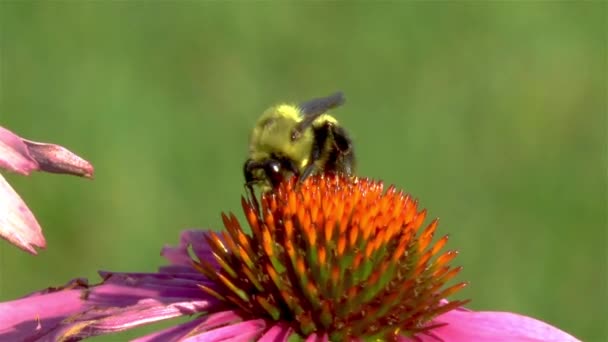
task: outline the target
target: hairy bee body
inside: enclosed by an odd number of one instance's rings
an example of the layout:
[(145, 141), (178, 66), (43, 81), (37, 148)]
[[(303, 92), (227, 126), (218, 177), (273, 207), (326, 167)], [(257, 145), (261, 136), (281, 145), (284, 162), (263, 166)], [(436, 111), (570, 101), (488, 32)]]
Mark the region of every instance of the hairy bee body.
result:
[(271, 108), (264, 112), (255, 125), (251, 135), (249, 147), (249, 157), (244, 166), (244, 173), (247, 186), (251, 189), (253, 185), (257, 185), (263, 192), (270, 190), (283, 180), (294, 175), (301, 181), (312, 174), (321, 172), (340, 173), (350, 175), (354, 172), (355, 160), (352, 143), (346, 132), (327, 111), (342, 104), (344, 100), (340, 92), (327, 97), (314, 99), (298, 105), (282, 104)]

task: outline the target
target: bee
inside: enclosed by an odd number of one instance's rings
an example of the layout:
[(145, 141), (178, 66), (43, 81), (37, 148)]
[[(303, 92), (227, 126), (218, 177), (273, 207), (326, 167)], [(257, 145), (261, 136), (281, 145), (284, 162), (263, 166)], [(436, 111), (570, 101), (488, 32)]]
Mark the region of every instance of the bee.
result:
[(337, 173), (352, 175), (355, 167), (355, 159), (352, 141), (345, 130), (339, 125), (337, 120), (326, 112), (343, 104), (345, 100), (342, 92), (337, 92), (326, 97), (313, 99), (296, 105), (288, 104), (280, 104), (270, 108), (263, 113), (255, 125), (251, 134), (249, 145), (249, 157), (244, 164), (245, 184), (253, 198), (253, 186), (257, 186), (261, 192), (266, 192), (271, 190), (284, 180), (294, 176), (298, 178), (298, 182), (302, 182), (312, 174), (325, 173)]

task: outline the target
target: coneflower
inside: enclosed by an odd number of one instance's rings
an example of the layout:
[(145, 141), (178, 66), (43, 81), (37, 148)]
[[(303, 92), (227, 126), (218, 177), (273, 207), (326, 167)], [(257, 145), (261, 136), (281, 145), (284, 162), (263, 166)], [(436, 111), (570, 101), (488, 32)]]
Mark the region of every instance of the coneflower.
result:
[(450, 265), (457, 252), (443, 250), (448, 236), (433, 239), (437, 228), (437, 219), (424, 226), (427, 211), (419, 209), (415, 199), (391, 187), (385, 190), (381, 182), (361, 178), (322, 175), (309, 177), (302, 185), (290, 180), (257, 199), (241, 200), (251, 234), (245, 231), (233, 214), (223, 215), (225, 230), (219, 233), (194, 230), (183, 232), (179, 247), (164, 247), (162, 254), (172, 263), (156, 273), (123, 273), (101, 272), (103, 282), (91, 286), (84, 280), (75, 280), (60, 288), (51, 288), (18, 300), (0, 304), (0, 340), (72, 340), (129, 329), (140, 325), (183, 315), (195, 316), (192, 320), (141, 338), (140, 341), (284, 341), (296, 339), (315, 341), (381, 340), (418, 341), (577, 341), (573, 337), (547, 324), (528, 317), (502, 312), (474, 312), (462, 308), (466, 300), (446, 301), (466, 285), (462, 282), (449, 285), (461, 269)]

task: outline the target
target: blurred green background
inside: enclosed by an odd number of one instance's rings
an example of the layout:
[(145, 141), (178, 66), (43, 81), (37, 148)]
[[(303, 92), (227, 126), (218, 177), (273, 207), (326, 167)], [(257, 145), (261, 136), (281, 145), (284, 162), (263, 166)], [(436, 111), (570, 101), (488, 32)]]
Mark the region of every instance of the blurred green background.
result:
[(35, 258), (0, 240), (0, 300), (5, 301), (82, 275), (97, 281), (96, 270), (153, 271), (163, 262), (158, 253), (164, 243), (176, 244), (181, 229), (193, 227), (221, 228), (220, 211), (239, 211), (243, 191), (242, 164), (246, 156), (249, 130), (265, 108), (282, 101), (301, 101), (342, 89), (348, 104), (334, 112), (356, 141), (360, 174), (396, 184), (414, 194), (433, 216), (441, 217), (440, 232), (451, 234), (450, 247), (462, 251), (455, 263), (465, 267), (459, 279), (472, 283), (459, 297), (473, 299), (470, 307), (477, 310), (512, 311), (545, 320), (587, 341), (603, 341), (607, 336), (607, 163), (606, 106), (607, 91), (606, 2), (332, 3), (259, 3), (134, 2), (0, 2), (0, 124), (30, 139), (63, 144), (91, 161), (96, 167), (95, 181), (40, 173), (28, 178), (4, 174), (33, 210), (44, 229), (49, 247)]

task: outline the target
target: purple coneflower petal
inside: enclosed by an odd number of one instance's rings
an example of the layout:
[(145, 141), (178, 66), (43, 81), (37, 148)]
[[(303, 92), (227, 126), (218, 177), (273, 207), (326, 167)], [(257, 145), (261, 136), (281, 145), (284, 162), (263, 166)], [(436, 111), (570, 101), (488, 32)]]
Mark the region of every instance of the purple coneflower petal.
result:
[(161, 255), (171, 262), (174, 265), (180, 265), (185, 266), (193, 270), (192, 265), (192, 257), (189, 252), (189, 248), (191, 248), (195, 256), (200, 260), (204, 260), (216, 265), (217, 263), (212, 251), (205, 238), (208, 233), (208, 231), (192, 229), (183, 231), (180, 235), (180, 244), (177, 246), (166, 246), (161, 250)]
[(179, 341), (189, 334), (194, 329), (204, 321), (205, 317), (200, 317), (188, 322), (171, 327), (133, 340), (133, 342), (154, 342), (175, 341)]
[[(91, 164), (62, 146), (31, 141), (22, 138), (7, 129), (0, 127), (0, 168), (23, 175), (28, 175), (33, 171), (42, 171), (69, 174), (85, 177), (92, 178), (94, 170)], [(20, 248), (32, 254), (37, 254), (35, 247), (44, 248), (46, 244), (40, 227), (33, 215), (22, 200), (0, 174), (0, 236)]]
[(268, 322), (264, 319), (256, 319), (252, 320), (244, 321), (225, 325), (208, 331), (202, 332), (197, 334), (193, 333), (192, 336), (183, 340), (185, 342), (198, 342), (231, 341), (255, 341), (267, 328)]
[(287, 341), (290, 335), (294, 333), (294, 330), (285, 322), (280, 322), (275, 324), (262, 336), (260, 338), (257, 342), (266, 342)]
[(81, 298), (83, 291), (88, 287), (86, 281), (78, 279), (70, 282), (60, 289), (56, 289), (50, 288), (23, 298), (9, 302), (0, 303), (0, 340), (23, 340), (37, 334), (42, 335), (46, 333), (66, 317), (82, 309), (83, 300)]
[(267, 324), (264, 320), (242, 321), (242, 317), (232, 310), (217, 312), (174, 327), (169, 328), (162, 331), (148, 335), (136, 340), (138, 342), (165, 341), (169, 340), (192, 341), (207, 341), (211, 342), (216, 341), (244, 341), (255, 340), (261, 333), (265, 329)]
[(28, 151), (28, 147), (20, 137), (8, 130), (0, 126), (0, 168), (24, 175), (28, 175), (33, 171), (38, 169), (38, 164), (31, 156)]
[(14, 245), (32, 254), (37, 254), (36, 248), (45, 248), (46, 242), (39, 224), (30, 210), (20, 197), (12, 188), (0, 174), (0, 236), (7, 240)]
[(306, 342), (328, 342), (328, 338), (327, 334), (325, 334), (319, 335), (315, 333), (307, 337)]
[(206, 316), (202, 323), (196, 330), (203, 331), (207, 331), (219, 327), (231, 324), (242, 321), (242, 317), (232, 310), (227, 310), (213, 313)]
[(54, 173), (60, 173), (76, 175), (88, 178), (92, 178), (94, 171), (93, 166), (87, 161), (81, 158), (67, 149), (59, 145), (43, 143), (28, 140), (20, 137), (7, 129), (0, 127), (0, 168), (24, 175), (28, 175), (33, 171), (44, 171)]
[[(85, 280), (77, 279), (59, 288), (51, 288), (11, 302), (0, 303), (0, 340), (46, 339), (81, 338), (120, 331), (170, 318), (207, 312), (216, 312), (225, 310), (225, 304), (201, 290), (200, 284), (213, 289), (217, 286), (184, 264), (165, 267), (158, 273), (122, 273), (100, 272), (104, 282), (90, 286)], [(242, 318), (230, 310), (222, 315), (218, 313), (207, 316), (192, 327), (188, 333), (195, 329), (211, 329)], [(187, 253), (187, 246), (201, 235), (192, 231), (187, 231), (182, 234), (181, 245), (173, 249), (170, 260), (180, 260), (179, 253)]]
[(31, 141), (24, 139), (24, 142), (27, 146), (30, 154), (39, 165), (39, 170), (52, 173), (68, 174), (88, 178), (93, 178), (94, 171), (93, 167), (90, 163), (62, 146), (53, 144), (42, 143)]
[(210, 298), (201, 291), (194, 291), (197, 281), (170, 278), (165, 275), (121, 274), (106, 274), (107, 279), (100, 285), (88, 286), (87, 281), (76, 280), (59, 289), (49, 289), (15, 301), (0, 304), (0, 339), (21, 340), (28, 337), (60, 339), (64, 337), (85, 337), (125, 330), (137, 326), (166, 319), (210, 310), (222, 305), (214, 298)]
[(478, 312), (466, 310), (452, 310), (438, 317), (433, 321), (447, 324), (432, 330), (432, 336), (426, 335), (418, 335), (416, 341), (426, 342), (447, 341), (512, 342), (566, 342), (579, 340), (555, 327), (530, 317), (507, 312)]

